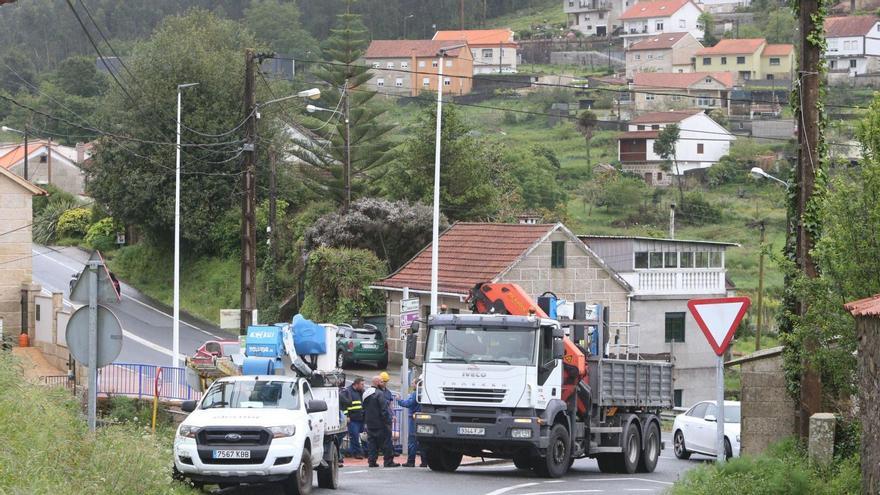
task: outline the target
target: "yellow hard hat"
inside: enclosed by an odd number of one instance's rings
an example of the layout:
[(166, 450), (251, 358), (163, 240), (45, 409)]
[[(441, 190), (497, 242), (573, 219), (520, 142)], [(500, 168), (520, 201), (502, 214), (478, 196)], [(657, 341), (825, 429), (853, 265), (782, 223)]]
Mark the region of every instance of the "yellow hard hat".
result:
[(390, 375), (386, 372), (382, 371), (379, 376), (382, 381), (386, 382), (390, 381)]

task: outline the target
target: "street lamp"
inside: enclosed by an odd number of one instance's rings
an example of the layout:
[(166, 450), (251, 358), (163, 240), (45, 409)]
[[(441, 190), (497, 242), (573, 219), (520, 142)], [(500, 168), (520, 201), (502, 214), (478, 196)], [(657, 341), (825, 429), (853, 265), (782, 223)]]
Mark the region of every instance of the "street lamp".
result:
[(24, 138), (24, 156), (23, 175), (25, 180), (28, 180), (28, 128), (26, 124), (24, 127), (24, 131), (19, 130), (5, 126), (0, 127), (4, 132), (11, 132), (15, 133), (22, 134)]
[(195, 86), (199, 83), (186, 83), (177, 85), (177, 130), (176, 137), (177, 141), (176, 150), (175, 183), (175, 207), (174, 230), (174, 252), (173, 297), (173, 324), (172, 367), (178, 367), (179, 361), (179, 311), (180, 307), (179, 298), (180, 264), (180, 186), (181, 156), (181, 114), (182, 92), (183, 89)]
[(777, 182), (787, 188), (789, 185), (788, 183), (780, 179), (769, 174), (759, 167), (753, 167), (750, 171), (751, 176), (756, 179), (769, 179)]
[(276, 103), (290, 99), (297, 98), (316, 100), (321, 97), (321, 92), (319, 88), (313, 88), (301, 91), (296, 94), (274, 99), (261, 103), (256, 106), (261, 107), (274, 103)]
[(404, 39), (407, 39), (407, 20), (414, 17), (414, 14), (410, 14), (404, 17), (403, 21), (404, 25), (403, 34)]

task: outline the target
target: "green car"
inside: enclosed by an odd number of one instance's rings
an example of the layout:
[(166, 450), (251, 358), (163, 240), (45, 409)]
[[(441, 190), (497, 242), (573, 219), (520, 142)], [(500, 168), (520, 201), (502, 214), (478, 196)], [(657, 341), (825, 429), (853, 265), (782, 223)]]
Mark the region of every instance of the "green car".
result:
[(361, 362), (374, 362), (380, 370), (388, 366), (388, 347), (387, 342), (382, 333), (374, 325), (366, 324), (361, 328), (354, 328), (350, 325), (340, 324), (337, 331), (337, 367), (342, 368), (350, 364)]

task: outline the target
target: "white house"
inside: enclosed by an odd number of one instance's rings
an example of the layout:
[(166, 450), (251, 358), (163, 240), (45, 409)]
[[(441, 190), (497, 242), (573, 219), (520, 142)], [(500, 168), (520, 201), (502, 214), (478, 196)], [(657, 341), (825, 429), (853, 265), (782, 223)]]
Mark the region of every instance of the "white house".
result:
[(680, 33), (670, 33), (659, 36), (647, 38), (632, 44), (626, 51), (626, 78), (632, 78), (636, 72), (687, 73), (694, 72), (694, 58), (697, 51), (703, 48), (702, 44), (689, 33), (682, 32)]
[(854, 75), (873, 73), (880, 70), (880, 19), (872, 15), (863, 16), (831, 17), (826, 19), (824, 24), (827, 47), (825, 55), (830, 72)]
[[(629, 122), (627, 132), (619, 134), (619, 159), (623, 170), (641, 175), (648, 184), (662, 186), (672, 184), (671, 176), (684, 173), (690, 170), (710, 167), (728, 153), (735, 136), (700, 110), (688, 110), (648, 113), (637, 117)], [(653, 146), (661, 131), (670, 124), (677, 124), (680, 130), (679, 139), (676, 144), (674, 164), (668, 172), (663, 171), (662, 166), (665, 160), (654, 151)]]
[(652, 1), (640, 1), (629, 8), (620, 16), (624, 29), (622, 34), (625, 49), (634, 42), (663, 33), (688, 32), (696, 39), (702, 40), (704, 36), (704, 28), (699, 22), (699, 17), (702, 13), (701, 8), (691, 0), (656, 0)]
[(457, 40), (466, 41), (471, 50), (473, 61), (473, 74), (500, 73), (517, 73), (518, 45), (514, 39), (514, 32), (507, 28), (503, 29), (443, 31), (437, 31), (433, 37), (433, 41), (446, 41), (453, 42)]
[(605, 36), (614, 35), (618, 29), (622, 29), (621, 14), (638, 0), (563, 0), (563, 11), (567, 14), (569, 28), (580, 32), (588, 36)]

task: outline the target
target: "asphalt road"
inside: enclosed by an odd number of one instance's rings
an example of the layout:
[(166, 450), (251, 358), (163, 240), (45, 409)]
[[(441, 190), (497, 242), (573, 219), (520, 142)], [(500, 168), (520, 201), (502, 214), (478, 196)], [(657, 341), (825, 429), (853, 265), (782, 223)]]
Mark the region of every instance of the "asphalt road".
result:
[[(170, 366), (172, 359), (172, 309), (145, 296), (122, 281), (121, 286), (122, 298), (120, 302), (106, 304), (116, 315), (120, 321), (124, 337), (122, 351), (116, 362)], [(44, 288), (44, 292), (62, 292), (67, 307), (79, 307), (69, 300), (69, 284), (72, 274), (82, 271), (89, 254), (74, 247), (48, 247), (33, 244), (33, 280)], [(237, 338), (237, 336), (181, 312), (180, 343), (181, 363), (184, 355), (190, 355), (207, 340), (219, 338)]]
[[(380, 468), (348, 467), (340, 469), (340, 485), (337, 490), (319, 489), (316, 484), (312, 495), (387, 495), (391, 493), (416, 493), (420, 495), (553, 495), (576, 494), (664, 494), (686, 471), (711, 460), (707, 457), (695, 455), (688, 461), (677, 460), (672, 452), (671, 434), (663, 433), (666, 449), (661, 452), (661, 458), (654, 473), (646, 474), (604, 474), (600, 472), (595, 459), (578, 459), (564, 478), (550, 480), (537, 477), (533, 473), (516, 469), (511, 463), (463, 466), (454, 473), (436, 473), (426, 468)], [(280, 495), (282, 490), (273, 486), (256, 486), (217, 490), (213, 493), (227, 495)]]

